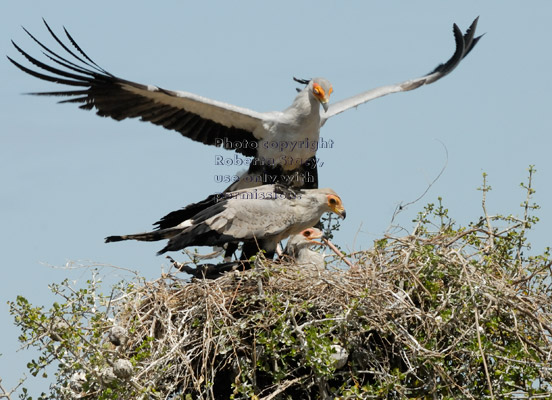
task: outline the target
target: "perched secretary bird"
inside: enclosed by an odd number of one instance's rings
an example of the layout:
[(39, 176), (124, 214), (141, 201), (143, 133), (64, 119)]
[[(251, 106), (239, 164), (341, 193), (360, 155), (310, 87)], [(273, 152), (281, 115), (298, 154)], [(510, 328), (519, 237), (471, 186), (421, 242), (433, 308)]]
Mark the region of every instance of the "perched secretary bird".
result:
[[(318, 146), (320, 129), (329, 118), (374, 99), (392, 93), (407, 91), (435, 82), (454, 70), (464, 57), (473, 49), (480, 37), (474, 37), (477, 23), (476, 18), (464, 35), (455, 23), (452, 27), (457, 48), (451, 58), (426, 75), (397, 84), (379, 87), (331, 104), (329, 100), (333, 89), (329, 81), (323, 78), (297, 81), (306, 85), (287, 109), (273, 112), (259, 112), (199, 96), (188, 92), (167, 90), (156, 86), (140, 84), (117, 77), (100, 67), (86, 55), (65, 29), (65, 33), (71, 45), (65, 44), (45, 22), (47, 29), (66, 54), (61, 55), (48, 48), (26, 30), (30, 37), (43, 49), (51, 64), (45, 63), (31, 56), (14, 43), (15, 48), (32, 64), (47, 72), (41, 72), (31, 69), (8, 57), (13, 64), (23, 71), (40, 79), (70, 86), (74, 88), (57, 91), (32, 93), (36, 95), (58, 96), (64, 98), (60, 103), (78, 103), (80, 108), (88, 110), (95, 109), (98, 115), (120, 120), (128, 118), (137, 118), (176, 131), (193, 140), (209, 145), (221, 146), (248, 157), (254, 157), (247, 172), (229, 186), (228, 191), (257, 186), (262, 184), (281, 183), (300, 188), (318, 188), (317, 166), (315, 157)], [(321, 114), (320, 105), (325, 110)]]
[(324, 267), (324, 255), (311, 249), (312, 246), (319, 245), (324, 245), (324, 244), (315, 240), (323, 237), (323, 232), (316, 228), (312, 227), (302, 231), (298, 234), (294, 235), (289, 238), (284, 251), (284, 256), (287, 256), (293, 259), (297, 265), (312, 265), (318, 267)]
[(332, 189), (314, 189), (294, 190), (278, 185), (264, 185), (259, 187), (224, 193), (219, 200), (210, 204), (189, 219), (173, 227), (137, 234), (106, 237), (105, 243), (126, 240), (153, 241), (169, 239), (168, 243), (158, 254), (180, 250), (190, 246), (215, 246), (234, 242), (256, 243), (256, 250), (247, 253), (244, 248), (245, 258), (255, 255), (259, 249), (265, 250), (268, 258), (272, 258), (279, 242), (288, 237), (314, 225), (325, 212), (332, 212), (343, 218), (347, 215), (340, 198)]

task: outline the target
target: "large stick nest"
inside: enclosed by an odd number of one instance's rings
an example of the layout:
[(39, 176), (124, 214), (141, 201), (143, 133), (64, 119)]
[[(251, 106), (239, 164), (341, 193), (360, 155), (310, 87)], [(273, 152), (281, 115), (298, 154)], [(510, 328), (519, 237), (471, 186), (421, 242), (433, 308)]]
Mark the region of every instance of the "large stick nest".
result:
[(253, 270), (230, 272), (215, 280), (195, 279), (189, 283), (172, 274), (128, 290), (111, 303), (117, 306), (116, 325), (127, 333), (117, 351), (118, 357), (134, 360), (133, 376), (125, 381), (131, 391), (161, 398), (220, 399), (237, 398), (290, 399), (345, 398), (390, 398), (435, 396), (476, 398), (548, 392), (552, 378), (550, 370), (552, 323), (550, 264), (543, 258), (523, 260), (511, 248), (501, 249), (511, 231), (490, 235), (480, 227), (459, 232), (389, 238), (375, 243), (375, 249), (351, 255), (355, 268), (300, 266), (258, 259)]
[(531, 166), (525, 203), (523, 218), (486, 214), (485, 199), (490, 188), (483, 179), (483, 217), (466, 227), (455, 228), (442, 205), (429, 204), (418, 216), (413, 234), (374, 241), (373, 249), (331, 258), (326, 266), (301, 265), (257, 258), (251, 270), (226, 272), (216, 279), (183, 279), (184, 273), (171, 272), (150, 283), (139, 277), (116, 285), (109, 296), (101, 295), (96, 272), (85, 288), (77, 289), (67, 280), (50, 288), (64, 300), (47, 311), (31, 305), (22, 295), (9, 308), (23, 332), (19, 339), (25, 347), (36, 346), (42, 355), (29, 363), (29, 371), (35, 376), (55, 361), (60, 361), (51, 395), (40, 398), (65, 399), (269, 399), (480, 398), (552, 398), (552, 265), (549, 247), (541, 255), (530, 255), (526, 232), (538, 219), (530, 214), (539, 207), (531, 202)]

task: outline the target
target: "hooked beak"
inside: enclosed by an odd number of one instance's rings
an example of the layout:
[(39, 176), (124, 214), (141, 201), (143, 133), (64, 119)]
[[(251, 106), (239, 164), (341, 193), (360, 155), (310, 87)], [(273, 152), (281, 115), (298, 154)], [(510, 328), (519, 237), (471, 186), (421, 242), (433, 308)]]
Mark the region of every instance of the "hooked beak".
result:
[(331, 208), (332, 212), (333, 212), (343, 219), (347, 218), (346, 217), (346, 210), (341, 206), (336, 206)]
[(329, 100), (326, 98), (320, 101), (320, 102), (325, 112), (327, 112), (329, 107)]

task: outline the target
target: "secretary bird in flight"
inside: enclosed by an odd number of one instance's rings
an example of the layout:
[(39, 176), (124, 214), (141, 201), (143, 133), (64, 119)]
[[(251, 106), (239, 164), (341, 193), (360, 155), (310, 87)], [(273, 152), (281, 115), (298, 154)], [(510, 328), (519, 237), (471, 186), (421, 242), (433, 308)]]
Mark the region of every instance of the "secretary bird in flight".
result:
[(244, 244), (242, 259), (246, 260), (261, 250), (265, 250), (267, 258), (272, 258), (279, 242), (314, 225), (325, 212), (333, 212), (342, 218), (346, 216), (345, 209), (339, 196), (332, 189), (313, 189), (293, 190), (282, 185), (263, 185), (259, 187), (224, 193), (218, 200), (211, 203), (205, 203), (203, 209), (196, 209), (196, 214), (176, 226), (144, 233), (106, 237), (106, 243), (126, 240), (155, 241), (169, 239), (168, 244), (157, 254), (162, 254), (168, 251), (178, 251), (190, 246), (215, 246), (231, 243), (243, 242), (246, 244), (255, 243), (249, 251)]
[(32, 69), (8, 57), (13, 64), (23, 71), (37, 78), (73, 87), (66, 90), (32, 93), (36, 95), (56, 96), (66, 98), (59, 103), (75, 103), (85, 110), (95, 109), (98, 115), (115, 119), (137, 118), (176, 131), (193, 140), (209, 145), (220, 146), (248, 157), (253, 157), (248, 171), (228, 187), (228, 191), (274, 183), (281, 183), (300, 188), (317, 188), (318, 182), (316, 158), (320, 129), (329, 118), (374, 99), (392, 93), (409, 91), (434, 82), (449, 74), (473, 48), (482, 36), (474, 37), (478, 19), (476, 18), (464, 35), (455, 23), (453, 29), (456, 50), (450, 59), (422, 77), (369, 90), (331, 104), (329, 100), (333, 90), (329, 80), (322, 78), (295, 80), (305, 85), (289, 107), (282, 111), (260, 112), (210, 99), (189, 92), (168, 90), (155, 86), (136, 83), (113, 75), (93, 62), (64, 28), (69, 43), (64, 43), (44, 21), (48, 30), (60, 47), (57, 53), (44, 45), (24, 28), (27, 33), (42, 49), (44, 54), (52, 63), (45, 63), (30, 55), (13, 42), (14, 46), (29, 62), (43, 71)]

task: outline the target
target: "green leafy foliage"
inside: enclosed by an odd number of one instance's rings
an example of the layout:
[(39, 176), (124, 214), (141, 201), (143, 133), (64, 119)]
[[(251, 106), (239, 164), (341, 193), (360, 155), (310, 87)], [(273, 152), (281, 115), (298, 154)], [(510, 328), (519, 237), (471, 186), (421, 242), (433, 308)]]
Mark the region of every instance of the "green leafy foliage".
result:
[[(323, 269), (268, 261), (258, 256), (253, 270), (231, 272), (217, 279), (186, 281), (170, 273), (150, 283), (138, 278), (115, 286), (108, 297), (100, 293), (97, 273), (80, 290), (67, 280), (50, 288), (61, 299), (47, 309), (19, 296), (9, 307), (22, 333), (19, 339), (25, 346), (38, 348), (41, 356), (27, 365), (32, 376), (43, 376), (47, 366), (56, 364), (51, 393), (41, 395), (40, 399), (125, 399), (129, 398), (190, 399), (278, 399), (527, 398), (544, 398), (552, 395), (552, 264), (548, 247), (539, 254), (531, 254), (527, 234), (537, 221), (538, 206), (532, 202), (534, 168), (530, 166), (528, 180), (520, 186), (526, 195), (521, 205), (521, 216), (488, 214), (485, 201), (491, 190), (484, 174), (481, 189), (483, 216), (463, 227), (452, 220), (442, 198), (424, 208), (415, 219), (412, 234), (402, 237), (387, 236), (376, 241), (372, 249), (350, 255), (351, 269), (335, 262)], [(20, 399), (31, 399), (26, 389), (22, 389)]]

